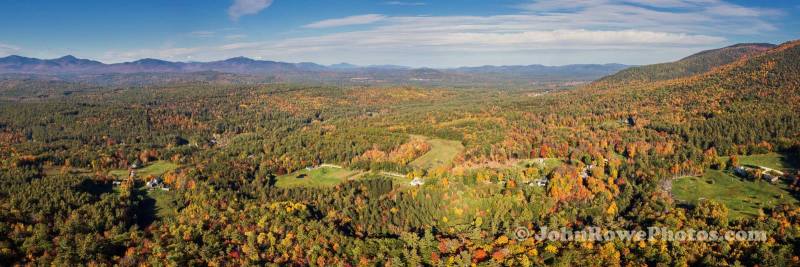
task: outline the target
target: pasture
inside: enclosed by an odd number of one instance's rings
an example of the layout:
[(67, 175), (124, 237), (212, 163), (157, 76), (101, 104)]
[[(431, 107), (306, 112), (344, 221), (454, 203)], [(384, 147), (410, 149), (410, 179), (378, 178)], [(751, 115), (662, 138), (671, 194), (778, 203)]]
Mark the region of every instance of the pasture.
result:
[(324, 166), (309, 170), (303, 169), (284, 175), (277, 177), (276, 186), (285, 188), (298, 187), (327, 187), (337, 185), (347, 180), (348, 178), (355, 177), (361, 174), (360, 172), (347, 169), (328, 166)]
[(431, 150), (414, 160), (409, 165), (416, 168), (425, 169), (433, 169), (442, 166), (450, 165), (454, 159), (465, 147), (460, 143), (462, 142), (451, 140), (430, 138), (422, 136), (413, 135), (412, 138), (422, 138), (431, 145)]
[(796, 204), (798, 201), (786, 189), (786, 185), (781, 182), (777, 184), (772, 184), (766, 181), (753, 181), (740, 178), (727, 171), (709, 170), (701, 177), (683, 177), (673, 181), (672, 192), (677, 200), (685, 201), (691, 204), (695, 204), (703, 198), (717, 201), (727, 206), (731, 218), (738, 218), (759, 215), (759, 209), (771, 208), (779, 204), (788, 203)]
[(741, 165), (762, 166), (774, 169), (783, 171), (796, 168), (796, 160), (786, 155), (775, 153), (769, 153), (767, 154), (763, 154), (744, 156), (740, 156), (739, 159)]

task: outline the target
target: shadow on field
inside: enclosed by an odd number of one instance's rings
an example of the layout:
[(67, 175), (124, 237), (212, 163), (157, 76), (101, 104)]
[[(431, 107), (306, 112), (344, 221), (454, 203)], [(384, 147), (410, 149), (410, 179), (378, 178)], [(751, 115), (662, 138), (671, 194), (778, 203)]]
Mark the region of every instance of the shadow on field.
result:
[(137, 189), (133, 192), (138, 200), (138, 207), (136, 210), (137, 225), (142, 229), (146, 228), (154, 222), (157, 218), (156, 214), (157, 214), (156, 200), (152, 198), (148, 195), (146, 190)]

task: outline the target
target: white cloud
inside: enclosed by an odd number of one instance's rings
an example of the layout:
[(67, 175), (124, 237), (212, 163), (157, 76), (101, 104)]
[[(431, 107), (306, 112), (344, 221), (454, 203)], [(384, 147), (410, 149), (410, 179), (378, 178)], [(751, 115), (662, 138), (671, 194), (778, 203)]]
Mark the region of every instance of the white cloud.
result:
[(227, 40), (238, 40), (247, 38), (247, 35), (243, 34), (229, 34), (231, 35), (226, 35), (225, 38)]
[(213, 37), (216, 33), (212, 31), (194, 31), (189, 33), (189, 35), (193, 37), (198, 37), (202, 38)]
[(724, 38), (711, 36), (682, 34), (633, 30), (611, 31), (567, 30), (556, 30), (552, 31), (528, 31), (516, 33), (458, 33), (446, 35), (435, 45), (489, 45), (493, 46), (516, 45), (534, 45), (538, 46), (549, 45), (557, 45), (563, 48), (578, 46), (578, 47), (591, 46), (619, 46), (653, 44), (660, 45), (670, 44), (681, 45), (706, 45), (722, 42)]
[(18, 53), (21, 49), (21, 48), (9, 44), (1, 43), (0, 44), (0, 56), (6, 56)]
[(228, 11), (229, 17), (233, 20), (237, 20), (241, 17), (247, 15), (251, 15), (256, 14), (263, 10), (267, 8), (272, 4), (273, 0), (234, 0), (234, 4), (229, 7)]
[(415, 2), (397, 1), (388, 1), (384, 3), (388, 5), (405, 6), (423, 6), (427, 4), (423, 2)]
[[(647, 64), (677, 59), (698, 51), (730, 44), (728, 40), (743, 36), (752, 37), (776, 29), (770, 22), (770, 17), (778, 13), (774, 10), (745, 7), (717, 0), (550, 0), (529, 2), (513, 14), (484, 16), (389, 16), (370, 14), (319, 21), (304, 26), (304, 28), (327, 28), (323, 35), (314, 30), (305, 32), (299, 37), (269, 40), (235, 41), (222, 45), (153, 52), (178, 59), (185, 58), (188, 53), (198, 60), (214, 60), (241, 55), (293, 62), (310, 61), (327, 64), (345, 61), (361, 64), (399, 64), (415, 66), (445, 66), (495, 64), (542, 64), (603, 63), (612, 62), (634, 64)], [(348, 25), (364, 25), (356, 29), (335, 27)]]
[(674, 32), (699, 32), (707, 34), (752, 34), (775, 30), (775, 26), (768, 22), (769, 17), (782, 15), (780, 11), (772, 9), (746, 7), (719, 0), (580, 0), (576, 1), (558, 0), (540, 0), (521, 5), (521, 8), (532, 14), (559, 19), (568, 25), (578, 24), (585, 27), (589, 26), (597, 28), (606, 27), (637, 29), (643, 30), (664, 29)]
[(342, 18), (324, 20), (305, 25), (304, 28), (328, 28), (345, 26), (369, 24), (384, 20), (386, 16), (378, 14), (368, 14), (364, 15), (351, 16)]

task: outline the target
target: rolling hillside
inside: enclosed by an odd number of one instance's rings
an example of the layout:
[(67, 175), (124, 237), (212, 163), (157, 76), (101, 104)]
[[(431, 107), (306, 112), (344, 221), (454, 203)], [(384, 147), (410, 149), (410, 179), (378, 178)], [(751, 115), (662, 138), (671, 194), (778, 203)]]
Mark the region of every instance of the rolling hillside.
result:
[(744, 43), (722, 48), (704, 51), (694, 54), (674, 62), (642, 66), (629, 68), (612, 75), (600, 79), (600, 81), (613, 82), (627, 82), (638, 81), (643, 82), (667, 80), (672, 79), (691, 76), (709, 71), (716, 67), (728, 64), (745, 57), (758, 54), (775, 47), (773, 44), (757, 43)]

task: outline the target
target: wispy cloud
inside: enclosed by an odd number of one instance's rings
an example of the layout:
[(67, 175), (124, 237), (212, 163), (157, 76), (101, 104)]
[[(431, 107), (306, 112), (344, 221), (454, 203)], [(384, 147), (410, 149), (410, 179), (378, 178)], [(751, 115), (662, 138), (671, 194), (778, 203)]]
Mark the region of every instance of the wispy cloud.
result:
[[(179, 49), (166, 49), (157, 53), (179, 59), (189, 56), (216, 59), (241, 55), (287, 61), (312, 61), (327, 63), (346, 61), (363, 64), (392, 64), (442, 66), (492, 64), (555, 64), (616, 62), (620, 63), (643, 64), (673, 60), (703, 49), (721, 47), (737, 36), (752, 36), (775, 30), (770, 18), (781, 13), (774, 10), (746, 7), (718, 0), (541, 0), (519, 6), (519, 10), (511, 14), (484, 16), (390, 16), (371, 14), (345, 17), (315, 22), (302, 27), (315, 29), (326, 28), (323, 33), (309, 32), (304, 36), (273, 40), (233, 41), (224, 45)], [(349, 25), (363, 25), (356, 29), (341, 27)]]
[(305, 25), (304, 28), (328, 28), (345, 26), (369, 24), (384, 20), (386, 16), (378, 14), (368, 14), (364, 15), (351, 16), (342, 18), (324, 20)]
[(213, 31), (194, 31), (189, 33), (190, 36), (195, 37), (206, 38), (215, 36), (216, 33)]
[(398, 1), (386, 1), (388, 2), (383, 2), (388, 5), (405, 6), (423, 6), (427, 4), (423, 2), (416, 2)]
[(638, 29), (647, 28), (661, 28), (676, 31), (684, 31), (751, 34), (766, 30), (772, 30), (776, 28), (765, 20), (769, 16), (781, 15), (779, 10), (746, 7), (729, 3), (719, 0), (583, 0), (577, 1), (555, 0), (541, 0), (522, 5), (522, 9), (542, 17), (549, 17), (566, 23), (570, 26), (578, 25), (582, 27), (625, 27)]
[(227, 40), (238, 40), (242, 39), (247, 38), (247, 35), (243, 34), (229, 34), (231, 35), (226, 35), (225, 38)]
[(7, 44), (0, 42), (0, 56), (5, 56), (18, 53), (21, 49), (20, 47), (15, 46), (8, 44)]
[(273, 0), (234, 0), (234, 3), (230, 6), (228, 10), (228, 14), (231, 19), (235, 21), (243, 16), (256, 14), (263, 10), (267, 8), (272, 4)]

